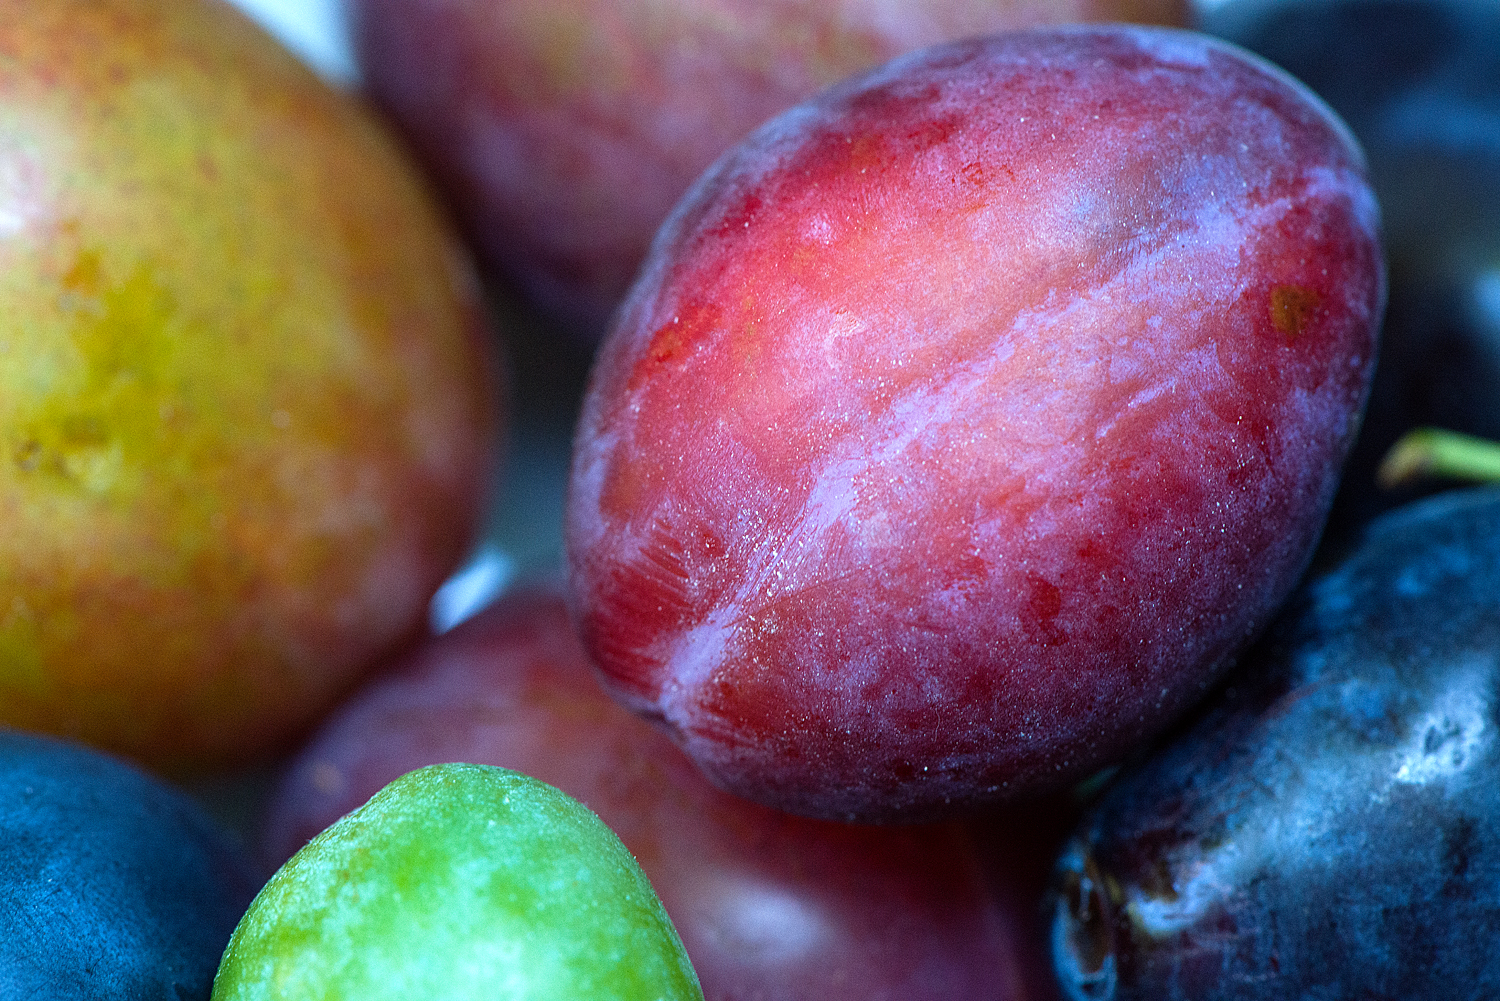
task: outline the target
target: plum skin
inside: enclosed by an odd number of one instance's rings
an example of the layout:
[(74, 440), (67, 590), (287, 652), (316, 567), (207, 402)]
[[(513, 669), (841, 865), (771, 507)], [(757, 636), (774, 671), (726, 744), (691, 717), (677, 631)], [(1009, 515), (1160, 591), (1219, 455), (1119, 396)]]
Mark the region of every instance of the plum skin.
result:
[(1361, 526), (1380, 513), (1442, 488), (1443, 483), (1428, 480), (1391, 489), (1375, 482), (1380, 461), (1403, 434), (1417, 427), (1433, 426), (1493, 439), (1500, 438), (1500, 403), (1493, 388), (1500, 383), (1500, 306), (1486, 306), (1486, 289), (1500, 257), (1500, 6), (1453, 0), (1388, 0), (1374, 5), (1355, 0), (1326, 3), (1224, 4), (1210, 22), (1215, 32), (1273, 60), (1310, 85), (1340, 113), (1363, 144), (1381, 208), (1390, 284), (1380, 355), (1359, 438), (1353, 446), (1320, 548), (1320, 561), (1354, 544)]
[(206, 999), (221, 952), (259, 884), (241, 845), (179, 790), (110, 756), (44, 736), (0, 727), (0, 996), (75, 1001), (138, 1001), (149, 998)]
[(485, 259), (580, 344), (596, 345), (646, 253), (653, 234), (691, 183), (716, 157), (771, 115), (856, 72), (927, 44), (1032, 24), (1116, 20), (1187, 23), (1185, 0), (877, 0), (668, 0), (649, 3), (591, 0), (360, 0), (350, 6), (356, 49), (371, 92), (405, 132), (450, 197)]
[(1425, 499), (1374, 519), (1346, 557), (1302, 587), (1270, 631), (1190, 727), (1122, 776), (1085, 818), (1057, 864), (1053, 956), (1066, 997), (1094, 1001), (1181, 1001), (1336, 998), (1478, 1001), (1500, 993), (1500, 960), (1491, 943), (1500, 917), (1500, 791), (1493, 780), (1500, 753), (1495, 736), (1500, 652), (1500, 487), (1483, 487)]
[(1375, 204), (1354, 139), (1312, 93), (1251, 55), (1194, 33), (1118, 26), (1015, 33), (928, 49), (836, 88), (770, 122), (706, 173), (669, 219), (595, 364), (575, 443), (565, 531), (571, 604), (586, 646), (615, 695), (664, 726), (716, 783), (790, 812), (867, 821), (907, 820), (1059, 786), (1109, 761), (1159, 730), (1216, 679), (1294, 586), (1314, 545), (1367, 392), (1385, 286)]
[(616, 704), (600, 689), (556, 590), (537, 588), (513, 593), (471, 620), (415, 649), (344, 703), (295, 760), (271, 798), (260, 843), (273, 868), (398, 775), (441, 761), (465, 761), (510, 768), (555, 786), (595, 811), (639, 862), (679, 933), (709, 1001), (796, 1001), (833, 996), (870, 999), (1013, 1001), (1034, 996), (1027, 917), (1040, 892), (1025, 897), (1019, 870), (1046, 872), (1055, 847), (1034, 851), (1007, 841), (997, 849), (1012, 869), (996, 873), (991, 893), (973, 835), (958, 824), (893, 828), (854, 827), (787, 816), (713, 788), (666, 738)]
[(0, 720), (12, 726), (66, 735), (172, 772), (209, 770), (272, 755), (301, 733), (373, 662), (423, 628), (428, 599), (462, 559), (482, 518), (505, 422), (496, 348), (472, 266), (412, 164), (366, 106), (327, 87), (235, 8), (205, 0), (37, 0), (0, 20), (0, 315)]

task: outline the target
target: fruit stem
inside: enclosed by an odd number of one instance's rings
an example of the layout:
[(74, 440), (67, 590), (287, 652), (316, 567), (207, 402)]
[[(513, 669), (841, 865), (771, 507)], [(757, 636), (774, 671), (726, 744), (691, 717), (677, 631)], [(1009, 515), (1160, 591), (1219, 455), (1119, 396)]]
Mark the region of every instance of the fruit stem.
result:
[(1437, 428), (1424, 427), (1408, 432), (1387, 453), (1377, 471), (1376, 478), (1381, 487), (1390, 488), (1410, 484), (1421, 478), (1435, 477), (1485, 482), (1500, 482), (1500, 443)]

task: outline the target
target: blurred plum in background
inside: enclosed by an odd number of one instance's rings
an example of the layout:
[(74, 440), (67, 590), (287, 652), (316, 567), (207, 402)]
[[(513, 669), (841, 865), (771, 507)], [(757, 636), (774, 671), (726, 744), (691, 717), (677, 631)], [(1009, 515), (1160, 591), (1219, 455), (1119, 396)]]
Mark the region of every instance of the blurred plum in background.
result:
[(355, 50), (368, 90), (399, 124), (451, 198), (483, 258), (552, 320), (589, 346), (603, 334), (608, 317), (629, 286), (656, 229), (699, 173), (761, 122), (827, 85), (924, 45), (1012, 28), (1082, 20), (1181, 23), (1188, 17), (1186, 0), (655, 0), (350, 0)]
[[(1018, 1001), (1031, 997), (1039, 953), (1030, 938), (1033, 898), (1018, 893), (997, 904), (970, 834), (960, 825), (883, 829), (850, 827), (780, 814), (714, 789), (668, 739), (606, 698), (574, 635), (559, 595), (531, 589), (518, 593), (425, 646), (353, 697), (302, 752), (271, 802), (263, 842), (269, 861), (276, 864), (395, 776), (423, 765), (447, 761), (480, 762), (519, 770), (557, 786), (598, 812), (639, 860), (682, 937), (710, 1001), (825, 1001), (836, 996), (911, 1001)], [(1020, 884), (1024, 872), (1045, 872), (1047, 855), (1016, 848), (1008, 861), (1018, 876), (995, 872), (1000, 889)]]

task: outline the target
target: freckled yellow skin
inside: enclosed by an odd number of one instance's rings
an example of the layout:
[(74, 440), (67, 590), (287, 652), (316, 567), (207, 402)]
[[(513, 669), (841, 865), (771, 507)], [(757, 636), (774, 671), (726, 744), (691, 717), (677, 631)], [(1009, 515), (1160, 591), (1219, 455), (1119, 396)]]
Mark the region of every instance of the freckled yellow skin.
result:
[(458, 560), (478, 519), (497, 434), (495, 386), (476, 290), (466, 263), (420, 182), (366, 109), (325, 86), (221, 0), (0, 0), (0, 723), (74, 736), (162, 767), (227, 764), (273, 750), (307, 725), (368, 664), (419, 625), (430, 593)]

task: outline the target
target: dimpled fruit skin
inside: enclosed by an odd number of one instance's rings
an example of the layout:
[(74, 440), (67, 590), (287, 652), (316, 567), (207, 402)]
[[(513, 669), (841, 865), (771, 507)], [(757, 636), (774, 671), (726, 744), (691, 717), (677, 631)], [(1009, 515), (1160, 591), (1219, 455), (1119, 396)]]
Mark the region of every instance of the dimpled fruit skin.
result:
[(576, 440), (566, 526), (572, 604), (587, 646), (615, 694), (665, 726), (718, 784), (791, 812), (867, 820), (905, 819), (1054, 786), (1092, 770), (1161, 728), (1205, 688), (1294, 586), (1318, 534), (1367, 389), (1384, 289), (1375, 206), (1353, 140), (1313, 96), (1263, 63), (1207, 37), (1166, 29), (1115, 27), (1018, 33), (928, 50), (835, 89), (771, 122), (709, 171), (670, 218), (596, 363)]
[(597, 342), (646, 254), (652, 235), (696, 177), (719, 155), (769, 117), (830, 84), (923, 45), (1034, 24), (1113, 20), (1186, 23), (1188, 4), (1180, 0), (575, 0), (354, 0), (351, 10), (360, 62), (371, 91), (401, 126), (454, 200), (484, 256), (562, 325), (590, 344)]
[(1500, 488), (1447, 493), (1378, 518), (1344, 561), (1300, 591), (1264, 642), (1193, 728), (1120, 781), (1088, 817), (1061, 862), (1054, 956), (1068, 997), (1098, 1001), (1253, 1001), (1294, 998), (1484, 1001), (1500, 996), (1500, 956), (1493, 939), (1500, 922), (1500, 750)]
[(365, 109), (327, 88), (235, 10), (215, 0), (0, 0), (0, 722), (77, 737), (157, 765), (210, 765), (267, 751), (307, 725), (369, 661), (422, 623), (428, 597), (462, 556), (484, 500), (497, 425), (492, 358), (472, 274), (412, 170)]
[(452, 1001), (702, 1001), (701, 989), (671, 924), (638, 865), (607, 827), (586, 808), (549, 785), (505, 769), (473, 764), (437, 764), (405, 774), (314, 839), (272, 876), (234, 932), (214, 983), (213, 1001), (336, 1001), (419, 1001), (441, 999)]

